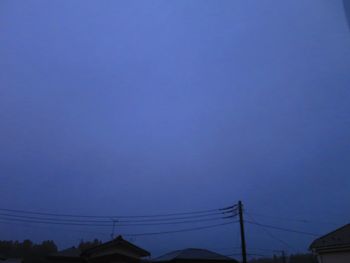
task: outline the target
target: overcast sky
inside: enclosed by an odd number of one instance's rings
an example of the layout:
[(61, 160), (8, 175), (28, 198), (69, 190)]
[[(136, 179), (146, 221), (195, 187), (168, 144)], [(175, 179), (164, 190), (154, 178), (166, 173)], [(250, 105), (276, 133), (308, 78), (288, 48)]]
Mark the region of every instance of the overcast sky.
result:
[[(0, 8), (0, 208), (7, 208), (58, 213), (104, 215), (144, 214), (176, 212), (216, 208), (230, 205), (241, 199), (255, 220), (262, 223), (322, 234), (350, 221), (350, 33), (342, 0), (281, 1), (277, 0), (120, 1), (25, 1), (1, 0)], [(141, 237), (131, 240), (157, 255), (176, 248), (203, 247), (232, 255), (230, 248), (239, 246), (238, 225), (230, 225), (201, 231), (153, 237)], [(1, 239), (31, 239), (37, 242), (52, 238), (63, 248), (74, 245), (81, 239), (99, 238), (108, 240), (111, 229), (59, 227), (23, 223), (11, 224), (0, 222)], [(306, 251), (314, 237), (262, 228), (247, 224), (247, 251), (260, 248), (283, 249), (289, 252)], [(181, 226), (168, 226), (161, 228), (116, 228), (117, 234), (176, 229)], [(304, 224), (293, 219), (310, 220)]]

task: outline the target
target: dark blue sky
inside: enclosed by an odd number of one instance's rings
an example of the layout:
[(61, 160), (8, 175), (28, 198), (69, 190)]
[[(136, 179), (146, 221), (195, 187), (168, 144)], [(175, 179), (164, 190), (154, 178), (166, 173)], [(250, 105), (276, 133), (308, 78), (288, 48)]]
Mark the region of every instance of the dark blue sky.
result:
[[(3, 0), (0, 4), (0, 207), (59, 213), (88, 214), (152, 214), (222, 207), (242, 199), (246, 207), (259, 222), (321, 234), (350, 221), (350, 176), (350, 33), (342, 0), (278, 1), (204, 1), (23, 1)], [(229, 226), (205, 231), (156, 237), (142, 237), (132, 240), (156, 254), (174, 249), (188, 247), (204, 247), (230, 254), (228, 247), (239, 246), (238, 226)], [(107, 234), (90, 233), (84, 229), (64, 230), (42, 226), (0, 223), (1, 239), (55, 239), (62, 249), (77, 243), (81, 239), (100, 238), (107, 240), (111, 229), (90, 230)], [(248, 248), (285, 249), (290, 252), (305, 251), (313, 237), (270, 230), (275, 237), (288, 243), (289, 247), (273, 238), (257, 226), (247, 225)], [(118, 233), (142, 232), (150, 229), (119, 228)], [(309, 219), (308, 224), (278, 218)]]

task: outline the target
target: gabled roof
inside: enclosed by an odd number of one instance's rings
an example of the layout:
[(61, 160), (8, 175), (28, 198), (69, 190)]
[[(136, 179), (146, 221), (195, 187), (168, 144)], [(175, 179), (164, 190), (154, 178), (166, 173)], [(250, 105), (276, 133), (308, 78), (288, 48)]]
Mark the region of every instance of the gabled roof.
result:
[(223, 261), (231, 261), (236, 262), (234, 259), (227, 257), (211, 251), (203, 249), (189, 248), (187, 249), (174, 251), (154, 259), (153, 261), (162, 262), (176, 260), (204, 260)]
[(79, 258), (82, 252), (79, 248), (73, 247), (67, 249), (51, 254), (50, 257), (53, 257), (58, 258), (56, 257), (63, 258)]
[(310, 249), (315, 249), (332, 248), (336, 248), (341, 247), (350, 246), (350, 224), (348, 224), (331, 232), (313, 241), (314, 242), (310, 245)]
[(111, 241), (102, 244), (93, 248), (86, 250), (82, 253), (82, 256), (91, 256), (94, 254), (109, 248), (122, 247), (126, 247), (134, 251), (141, 257), (151, 256), (149, 255), (151, 254), (147, 251), (123, 239), (122, 236), (118, 236), (118, 237)]

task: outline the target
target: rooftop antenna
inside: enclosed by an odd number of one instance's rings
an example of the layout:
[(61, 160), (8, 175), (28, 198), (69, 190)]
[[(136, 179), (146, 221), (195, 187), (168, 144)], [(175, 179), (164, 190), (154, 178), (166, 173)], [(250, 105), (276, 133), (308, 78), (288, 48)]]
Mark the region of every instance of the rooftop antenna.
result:
[(118, 221), (118, 220), (113, 218), (111, 219), (112, 221), (112, 229), (111, 238), (113, 241), (115, 234), (115, 226)]

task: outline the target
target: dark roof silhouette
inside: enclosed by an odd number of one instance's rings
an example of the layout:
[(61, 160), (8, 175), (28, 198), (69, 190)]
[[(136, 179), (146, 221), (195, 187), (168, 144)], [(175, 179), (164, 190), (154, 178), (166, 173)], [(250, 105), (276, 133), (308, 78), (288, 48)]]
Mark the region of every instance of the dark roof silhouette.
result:
[(350, 246), (350, 224), (348, 224), (331, 232), (313, 241), (314, 242), (310, 245), (310, 249), (314, 249), (331, 248), (335, 248), (339, 247)]
[(79, 248), (73, 247), (54, 253), (50, 255), (50, 257), (54, 257), (71, 258), (79, 258), (82, 252)]
[(134, 250), (135, 252), (139, 254), (140, 257), (143, 257), (150, 256), (150, 253), (147, 251), (123, 239), (122, 236), (119, 236), (113, 240), (102, 244), (92, 248), (86, 250), (80, 255), (85, 256), (91, 256), (95, 253), (103, 250), (107, 248), (112, 248), (116, 246), (124, 246)]
[(153, 261), (162, 262), (166, 261), (179, 260), (200, 260), (225, 261), (234, 261), (235, 263), (235, 260), (229, 257), (227, 257), (211, 251), (203, 249), (189, 248), (187, 249), (174, 251), (154, 259)]

